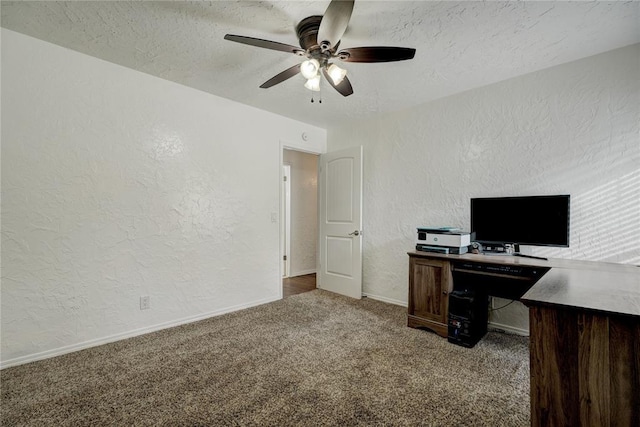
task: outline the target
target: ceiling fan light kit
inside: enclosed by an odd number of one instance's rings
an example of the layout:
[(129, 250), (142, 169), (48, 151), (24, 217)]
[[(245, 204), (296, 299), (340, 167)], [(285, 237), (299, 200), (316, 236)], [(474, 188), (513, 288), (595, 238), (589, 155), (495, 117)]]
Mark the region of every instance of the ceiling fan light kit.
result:
[(334, 85), (338, 85), (343, 81), (346, 76), (347, 72), (345, 69), (343, 69), (332, 63), (327, 68), (327, 72), (334, 84)]
[(311, 79), (318, 76), (318, 72), (320, 68), (320, 64), (317, 59), (311, 59), (307, 60), (302, 63), (300, 71), (303, 76), (307, 79)]
[(313, 77), (309, 79), (308, 79), (304, 86), (308, 89), (317, 92), (321, 91), (320, 90), (320, 75), (317, 75)]
[(300, 48), (282, 43), (249, 37), (227, 34), (224, 39), (253, 46), (292, 53), (298, 56), (303, 56), (307, 58), (304, 62), (295, 65), (271, 78), (259, 87), (268, 88), (284, 81), (300, 73), (307, 79), (305, 87), (313, 91), (320, 91), (321, 73), (333, 88), (345, 97), (353, 94), (353, 89), (347, 75), (347, 70), (341, 68), (334, 63), (329, 61), (336, 59), (345, 62), (352, 62), (371, 63), (399, 61), (413, 59), (416, 49), (399, 47), (363, 47), (338, 50), (341, 39), (348, 25), (353, 10), (354, 0), (332, 0), (326, 10), (324, 16), (316, 15), (305, 18), (296, 27)]

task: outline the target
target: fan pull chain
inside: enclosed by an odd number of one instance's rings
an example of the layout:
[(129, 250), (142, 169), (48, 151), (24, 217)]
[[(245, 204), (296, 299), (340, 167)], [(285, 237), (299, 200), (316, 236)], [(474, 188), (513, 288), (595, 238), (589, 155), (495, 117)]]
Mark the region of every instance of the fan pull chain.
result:
[[(319, 96), (319, 98), (318, 103), (320, 104), (322, 103), (321, 86), (320, 84), (318, 92)], [(314, 103), (314, 96), (312, 91), (311, 103)]]

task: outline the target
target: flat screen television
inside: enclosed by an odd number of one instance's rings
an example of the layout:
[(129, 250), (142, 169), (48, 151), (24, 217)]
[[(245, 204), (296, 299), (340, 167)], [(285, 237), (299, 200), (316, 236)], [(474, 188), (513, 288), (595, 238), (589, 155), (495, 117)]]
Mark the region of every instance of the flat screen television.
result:
[(475, 240), (483, 244), (504, 244), (563, 247), (569, 247), (570, 203), (570, 195), (547, 195), (543, 196), (477, 198), (471, 198), (471, 231), (475, 233)]

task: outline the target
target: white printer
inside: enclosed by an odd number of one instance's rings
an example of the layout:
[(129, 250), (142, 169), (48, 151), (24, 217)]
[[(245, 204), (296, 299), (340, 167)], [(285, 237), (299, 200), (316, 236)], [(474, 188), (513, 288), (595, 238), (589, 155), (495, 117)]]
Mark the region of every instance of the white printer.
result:
[(448, 254), (463, 254), (468, 252), (468, 247), (473, 239), (472, 233), (451, 227), (419, 227), (417, 230), (418, 237), (416, 246), (416, 250), (422, 251), (443, 253)]

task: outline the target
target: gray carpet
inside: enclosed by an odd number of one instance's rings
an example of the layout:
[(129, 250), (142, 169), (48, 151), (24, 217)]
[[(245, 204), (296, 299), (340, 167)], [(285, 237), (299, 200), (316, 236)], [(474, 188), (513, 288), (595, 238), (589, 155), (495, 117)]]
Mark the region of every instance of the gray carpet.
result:
[(406, 309), (368, 299), (358, 301), (317, 290), (265, 305), (146, 335), (0, 371), (2, 426), (27, 425), (39, 426), (118, 425), (253, 426), (322, 425), (371, 426), (394, 425), (457, 426), (529, 426), (528, 338), (491, 332), (473, 350), (459, 347), (432, 333), (406, 327)]

